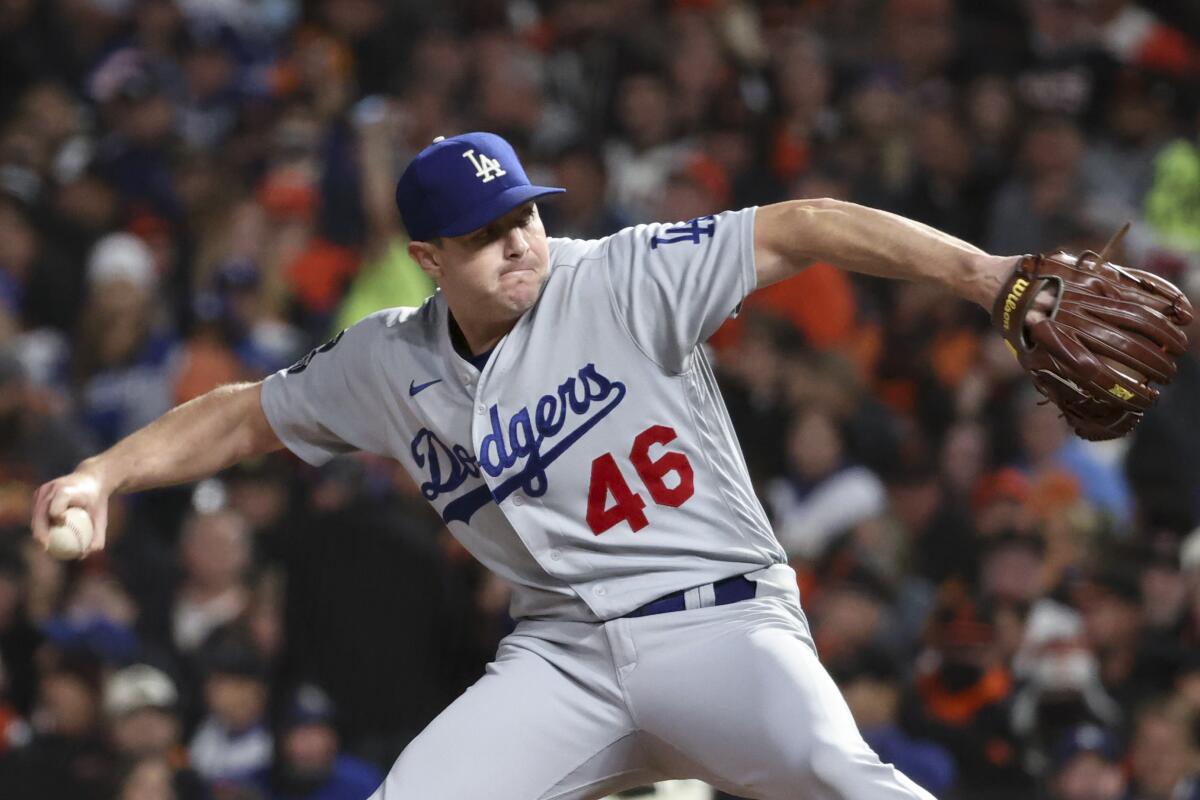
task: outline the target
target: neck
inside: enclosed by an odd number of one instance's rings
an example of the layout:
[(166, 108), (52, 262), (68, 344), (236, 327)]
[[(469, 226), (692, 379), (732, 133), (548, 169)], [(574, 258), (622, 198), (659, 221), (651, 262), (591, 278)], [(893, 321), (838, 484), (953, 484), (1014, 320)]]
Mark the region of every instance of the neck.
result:
[(479, 355), (492, 349), (516, 325), (516, 319), (500, 321), (484, 321), (457, 314), (451, 308), (450, 319), (450, 326), (452, 337), (455, 341), (456, 346), (465, 346), (470, 355)]

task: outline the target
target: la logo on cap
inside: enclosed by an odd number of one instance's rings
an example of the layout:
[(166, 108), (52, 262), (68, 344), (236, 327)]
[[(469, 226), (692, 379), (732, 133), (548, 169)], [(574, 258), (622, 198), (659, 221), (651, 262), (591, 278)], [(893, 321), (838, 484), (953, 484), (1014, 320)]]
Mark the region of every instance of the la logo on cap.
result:
[(502, 167), (499, 161), (481, 153), (477, 157), (473, 148), (464, 152), (463, 157), (469, 159), (476, 170), (475, 175), (485, 184), (497, 178), (508, 174)]
[(496, 134), (476, 131), (437, 139), (414, 157), (397, 182), (396, 203), (407, 232), (413, 241), (430, 241), (435, 238), (461, 236), (487, 225), (527, 202), (564, 191), (560, 188), (534, 185), (529, 180), (512, 145)]

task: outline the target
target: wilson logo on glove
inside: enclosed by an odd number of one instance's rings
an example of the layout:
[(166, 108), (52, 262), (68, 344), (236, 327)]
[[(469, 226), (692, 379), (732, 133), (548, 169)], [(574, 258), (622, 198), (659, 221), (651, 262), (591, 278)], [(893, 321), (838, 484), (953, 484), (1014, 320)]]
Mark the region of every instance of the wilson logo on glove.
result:
[(1123, 400), (1131, 400), (1135, 395), (1119, 385), (1115, 385), (1109, 389), (1109, 393)]
[(1012, 290), (1008, 294), (1004, 305), (1003, 322), (1003, 327), (1006, 332), (1011, 328), (1011, 312), (1016, 309), (1018, 301), (1021, 298), (1029, 284), (1028, 281), (1022, 278), (1018, 278), (1013, 284)]

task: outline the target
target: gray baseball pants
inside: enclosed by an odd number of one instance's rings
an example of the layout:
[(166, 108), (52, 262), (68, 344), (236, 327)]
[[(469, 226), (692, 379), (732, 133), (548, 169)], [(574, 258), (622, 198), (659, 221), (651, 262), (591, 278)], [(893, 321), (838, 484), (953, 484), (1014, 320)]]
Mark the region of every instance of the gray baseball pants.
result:
[(525, 620), (504, 640), (484, 676), (445, 710), (405, 749), (371, 800), (584, 800), (668, 778), (696, 778), (732, 794), (764, 800), (930, 800), (932, 796), (891, 766), (883, 764), (863, 740), (838, 689), (818, 659), (797, 594), (760, 583), (756, 598), (730, 604), (599, 623)]

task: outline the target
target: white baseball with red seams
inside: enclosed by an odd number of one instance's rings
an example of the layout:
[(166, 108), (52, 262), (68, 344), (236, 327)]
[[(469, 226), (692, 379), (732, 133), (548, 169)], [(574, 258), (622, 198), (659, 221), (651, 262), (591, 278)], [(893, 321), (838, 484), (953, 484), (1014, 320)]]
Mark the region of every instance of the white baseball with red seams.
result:
[[(296, 454), (313, 465), (357, 449), (401, 461), (460, 542), (513, 587), (511, 613), (518, 623), (484, 676), (408, 746), (372, 800), (593, 798), (665, 778), (697, 778), (737, 794), (766, 798), (929, 798), (928, 794), (874, 755), (862, 740), (835, 685), (817, 659), (791, 570), (756, 496), (709, 363), (700, 346), (755, 287), (754, 208), (679, 223), (635, 226), (598, 241), (549, 239), (550, 271), (538, 300), (495, 347), (482, 371), (457, 353), (450, 338), (447, 303), (439, 292), (418, 309), (393, 309), (372, 315), (293, 367), (265, 380), (263, 409), (278, 437)], [(713, 606), (711, 583), (743, 575), (758, 585), (755, 597)], [(624, 616), (659, 597), (694, 588), (685, 610), (633, 618)]]
[(94, 531), (91, 519), (87, 511), (77, 507), (70, 507), (64, 513), (62, 523), (51, 526), (47, 534), (47, 552), (55, 558), (62, 560), (79, 559), (87, 552), (92, 540)]

